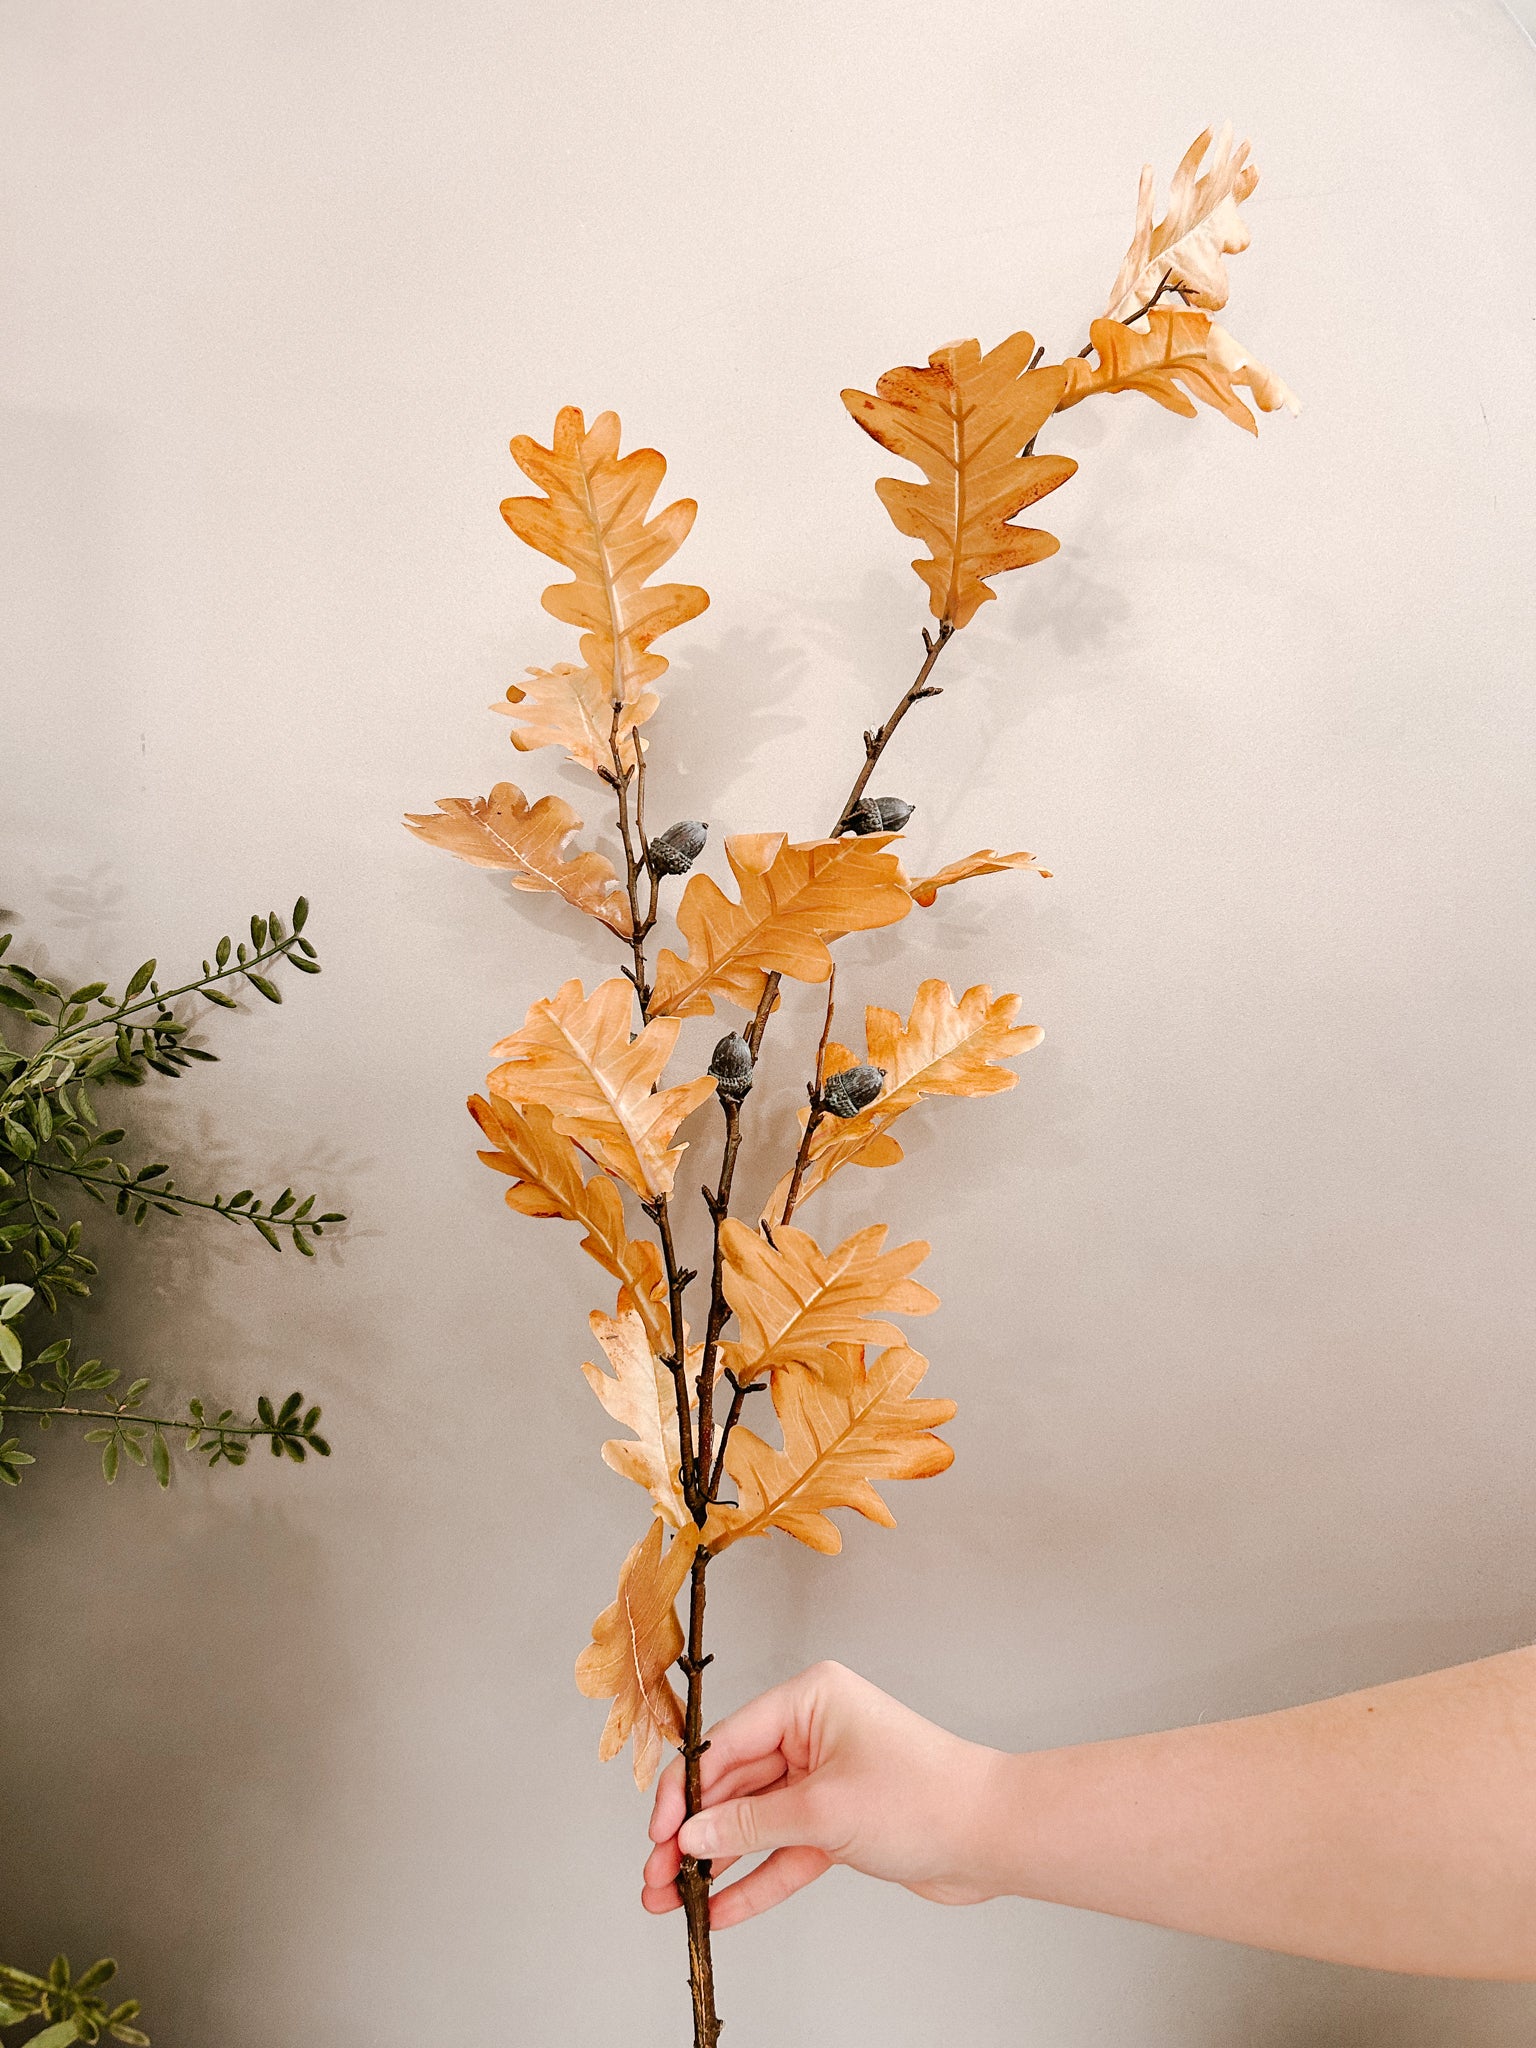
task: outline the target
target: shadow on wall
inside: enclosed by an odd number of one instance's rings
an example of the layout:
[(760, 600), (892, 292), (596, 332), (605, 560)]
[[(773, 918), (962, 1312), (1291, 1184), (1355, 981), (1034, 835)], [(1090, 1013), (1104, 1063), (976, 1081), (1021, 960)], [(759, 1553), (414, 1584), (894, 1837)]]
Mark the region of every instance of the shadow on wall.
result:
[[(357, 1698), (319, 1542), (278, 1499), (256, 1497), (264, 1472), (185, 1475), (167, 1500), (138, 1472), (108, 1492), (91, 1457), (62, 1445), (28, 1480), (25, 1518), (12, 1511), (5, 1528), (6, 1568), (0, 1590), (6, 1765), (0, 1823), (7, 1849), (0, 1881), (0, 1917), (14, 1960), (35, 1968), (60, 1947), (77, 1960), (114, 1953), (156, 2039), (197, 2041), (217, 2016), (204, 2003), (214, 1986), (280, 1966), (282, 1951), (303, 1939), (303, 1873), (318, 1835), (316, 1788), (330, 1776), (340, 1723)], [(252, 1958), (253, 1929), (276, 1951)]]

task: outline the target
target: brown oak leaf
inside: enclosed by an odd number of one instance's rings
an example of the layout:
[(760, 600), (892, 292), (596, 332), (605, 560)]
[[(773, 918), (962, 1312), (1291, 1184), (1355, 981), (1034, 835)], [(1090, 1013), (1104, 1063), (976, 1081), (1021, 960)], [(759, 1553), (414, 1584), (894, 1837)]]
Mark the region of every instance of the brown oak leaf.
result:
[(931, 555), (912, 564), (929, 589), (932, 614), (953, 628), (963, 628), (983, 602), (995, 596), (986, 579), (1055, 554), (1060, 543), (1047, 531), (1010, 524), (1015, 515), (1069, 479), (1078, 465), (1067, 456), (1022, 454), (1061, 399), (1065, 374), (1061, 364), (1032, 369), (1033, 336), (1018, 332), (983, 356), (976, 340), (957, 342), (930, 355), (928, 367), (899, 367), (880, 377), (875, 395), (845, 389), (842, 399), (859, 425), (884, 447), (923, 470), (926, 483), (881, 478), (875, 489), (899, 532), (924, 542)]
[(653, 1346), (665, 1356), (671, 1346), (668, 1295), (660, 1248), (651, 1241), (630, 1239), (626, 1231), (622, 1196), (613, 1180), (600, 1171), (587, 1180), (582, 1171), (583, 1154), (572, 1139), (555, 1130), (550, 1110), (536, 1103), (521, 1109), (502, 1097), (489, 1101), (476, 1095), (467, 1105), (493, 1149), (479, 1151), (481, 1161), (514, 1179), (505, 1200), (517, 1212), (536, 1217), (560, 1217), (583, 1226), (582, 1248), (621, 1283), (621, 1303), (632, 1305), (641, 1316)]
[(726, 1219), (721, 1231), (725, 1294), (738, 1319), (741, 1336), (721, 1354), (740, 1380), (747, 1381), (793, 1362), (828, 1371), (835, 1368), (838, 1345), (903, 1344), (903, 1333), (884, 1318), (892, 1314), (922, 1315), (938, 1307), (938, 1296), (909, 1277), (930, 1250), (926, 1242), (914, 1241), (885, 1253), (886, 1225), (869, 1226), (826, 1253), (809, 1234), (791, 1225), (776, 1229), (771, 1242), (736, 1219)]
[(558, 893), (576, 908), (598, 919), (617, 935), (627, 938), (631, 923), (627, 902), (611, 862), (591, 849), (566, 855), (564, 841), (582, 826), (582, 819), (564, 799), (548, 794), (532, 804), (514, 784), (497, 783), (488, 798), (439, 798), (437, 814), (407, 814), (406, 824), (418, 837), (469, 863), (507, 872), (515, 886), (528, 891)]
[(728, 1438), (724, 1466), (738, 1490), (738, 1504), (714, 1509), (706, 1536), (713, 1553), (746, 1536), (766, 1535), (775, 1527), (824, 1554), (840, 1551), (842, 1538), (827, 1511), (847, 1507), (888, 1528), (896, 1519), (870, 1481), (877, 1479), (914, 1479), (937, 1475), (953, 1463), (953, 1448), (931, 1432), (954, 1417), (953, 1401), (910, 1397), (928, 1367), (926, 1358), (902, 1345), (882, 1352), (866, 1368), (857, 1350), (839, 1355), (826, 1373), (791, 1365), (774, 1376), (772, 1397), (784, 1441), (779, 1450), (739, 1423)]
[[(813, 1137), (797, 1200), (803, 1202), (844, 1166), (884, 1167), (898, 1163), (904, 1155), (889, 1126), (926, 1096), (980, 1096), (1003, 1092), (1017, 1085), (1017, 1074), (996, 1062), (1017, 1057), (1041, 1042), (1041, 1027), (1013, 1024), (1022, 999), (1013, 993), (995, 997), (985, 984), (972, 987), (956, 1002), (948, 983), (934, 978), (921, 983), (906, 1024), (895, 1012), (874, 1005), (866, 1008), (866, 1059), (887, 1073), (881, 1096), (854, 1118), (822, 1120)], [(787, 1173), (775, 1188), (763, 1213), (772, 1220), (782, 1215), (791, 1177)], [(830, 1049), (825, 1069), (829, 1075), (855, 1059), (845, 1048)]]
[(825, 981), (832, 965), (827, 942), (852, 932), (890, 925), (908, 914), (912, 904), (895, 855), (885, 851), (894, 835), (882, 834), (790, 844), (782, 832), (736, 836), (726, 841), (726, 854), (741, 895), (734, 903), (709, 875), (694, 874), (684, 891), (675, 917), (690, 947), (686, 959), (664, 949), (657, 963), (651, 1014), (684, 1017), (713, 1014), (716, 999), (722, 998), (750, 1011), (757, 1007), (769, 972), (809, 982)]
[(669, 1149), (678, 1124), (714, 1092), (715, 1082), (708, 1075), (664, 1089), (657, 1086), (681, 1028), (677, 1018), (657, 1018), (632, 1040), (629, 1031), (633, 993), (629, 982), (616, 977), (599, 985), (588, 998), (575, 978), (529, 1008), (524, 1026), (491, 1049), (501, 1063), (487, 1078), (492, 1094), (518, 1105), (541, 1104), (550, 1111), (555, 1130), (575, 1140), (587, 1154), (648, 1201), (669, 1193), (684, 1146)]
[(512, 745), (524, 753), (560, 744), (572, 761), (594, 773), (611, 773), (614, 768), (614, 742), (617, 737), (620, 770), (635, 766), (634, 729), (653, 715), (661, 699), (647, 690), (621, 710), (616, 733), (609, 687), (590, 669), (559, 663), (550, 669), (530, 668), (523, 682), (507, 687), (506, 703), (491, 708), (513, 720)]
[(592, 1641), (576, 1660), (576, 1683), (585, 1697), (613, 1699), (600, 1741), (599, 1758), (605, 1762), (616, 1756), (633, 1733), (635, 1782), (643, 1790), (654, 1776), (663, 1740), (681, 1745), (684, 1710), (666, 1675), (683, 1648), (683, 1636), (674, 1605), (698, 1545), (699, 1532), (692, 1522), (665, 1545), (666, 1525), (656, 1517), (645, 1537), (632, 1548), (622, 1565), (616, 1599), (593, 1623)]
[(661, 634), (699, 615), (710, 601), (704, 589), (686, 584), (648, 584), (648, 579), (674, 555), (691, 528), (697, 509), (694, 500), (679, 499), (647, 522), (646, 514), (666, 472), (665, 459), (649, 447), (619, 457), (620, 421), (614, 412), (602, 412), (587, 430), (581, 409), (565, 406), (558, 415), (550, 449), (523, 435), (510, 442), (514, 460), (546, 496), (508, 498), (500, 508), (507, 523), (527, 544), (572, 570), (573, 581), (548, 585), (541, 599), (546, 612), (581, 629), (580, 656), (610, 702), (635, 711), (645, 690), (668, 667), (665, 658), (650, 651), (652, 642)]
[(613, 1377), (591, 1362), (583, 1364), (582, 1372), (610, 1417), (634, 1433), (631, 1439), (611, 1439), (602, 1445), (602, 1458), (612, 1469), (648, 1490), (660, 1514), (676, 1529), (691, 1521), (679, 1484), (679, 1446), (676, 1380), (654, 1355), (641, 1315), (631, 1309), (612, 1319), (595, 1310), (588, 1320), (614, 1371)]

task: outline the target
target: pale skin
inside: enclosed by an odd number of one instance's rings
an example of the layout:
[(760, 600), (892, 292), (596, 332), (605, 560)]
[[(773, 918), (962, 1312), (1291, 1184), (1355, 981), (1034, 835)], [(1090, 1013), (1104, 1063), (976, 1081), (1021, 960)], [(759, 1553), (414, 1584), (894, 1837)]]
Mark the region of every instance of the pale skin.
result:
[(745, 1856), (765, 1859), (712, 1895), (712, 1926), (725, 1930), (778, 1904), (838, 1863), (955, 1906), (1007, 1895), (1046, 1900), (1303, 1956), (1420, 1975), (1536, 1982), (1536, 1649), (1525, 1649), (1294, 1709), (1054, 1750), (1008, 1754), (952, 1736), (836, 1663), (817, 1664), (718, 1723), (701, 1762), (705, 1810), (685, 1822), (681, 1767), (675, 1762), (658, 1783), (642, 1898), (654, 1914), (676, 1909), (679, 1853), (711, 1858), (717, 1876)]

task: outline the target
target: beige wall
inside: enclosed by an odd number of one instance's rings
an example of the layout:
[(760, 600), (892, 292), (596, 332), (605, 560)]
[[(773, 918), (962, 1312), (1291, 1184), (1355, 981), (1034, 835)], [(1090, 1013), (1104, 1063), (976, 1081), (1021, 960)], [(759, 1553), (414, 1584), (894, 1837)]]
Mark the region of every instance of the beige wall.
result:
[[(835, 1563), (784, 1542), (733, 1561), (718, 1590), (716, 1703), (833, 1653), (954, 1726), (1021, 1746), (1261, 1709), (1536, 1636), (1530, 801), (1536, 52), (1493, 0), (1023, 5), (533, 6), (522, 0), (12, 1), (4, 14), (6, 685), (3, 897), (63, 971), (198, 954), (231, 919), (307, 888), (328, 972), (287, 1006), (213, 1031), (226, 1064), (143, 1109), (199, 1180), (307, 1178), (358, 1219), (314, 1271), (189, 1227), (112, 1261), (93, 1336), (179, 1390), (304, 1386), (326, 1402), (333, 1462), (102, 1488), (85, 1453), (55, 1452), (2, 1511), (0, 1929), (17, 1956), (115, 1949), (148, 2002), (158, 2048), (682, 2041), (681, 1937), (637, 1909), (643, 1809), (569, 1676), (640, 1506), (596, 1461), (604, 1424), (577, 1376), (594, 1282), (570, 1236), (506, 1216), (460, 1102), (527, 1000), (601, 957), (550, 913), (407, 842), (397, 814), (516, 771), (491, 697), (568, 642), (536, 606), (545, 571), (501, 527), (510, 432), (546, 433), (561, 402), (616, 408), (702, 508), (682, 565), (715, 599), (678, 645), (656, 747), (658, 813), (806, 831), (846, 782), (858, 731), (908, 674), (922, 595), (870, 489), (881, 463), (836, 396), (958, 334), (1034, 330), (1074, 348), (1126, 242), (1138, 168), (1230, 110), (1264, 167), (1231, 321), (1308, 402), (1260, 438), (1119, 401), (1062, 424), (1083, 474), (1051, 507), (1064, 550), (986, 609), (882, 781), (916, 799), (919, 858), (988, 843), (1037, 849), (1059, 879), (1005, 878), (847, 951), (849, 994), (901, 1002), (925, 973), (1019, 989), (1049, 1036), (1010, 1097), (925, 1116), (904, 1171), (838, 1189), (824, 1216), (932, 1238), (934, 1388), (960, 1400), (951, 1475), (895, 1494), (899, 1532), (855, 1526)], [(721, 1945), (731, 2047), (967, 2041), (1058, 2048), (1501, 2048), (1531, 2039), (1536, 1992), (1361, 1976), (1025, 1905), (952, 1914), (841, 1876)], [(752, 1113), (787, 1129), (801, 1076), (780, 1049)]]

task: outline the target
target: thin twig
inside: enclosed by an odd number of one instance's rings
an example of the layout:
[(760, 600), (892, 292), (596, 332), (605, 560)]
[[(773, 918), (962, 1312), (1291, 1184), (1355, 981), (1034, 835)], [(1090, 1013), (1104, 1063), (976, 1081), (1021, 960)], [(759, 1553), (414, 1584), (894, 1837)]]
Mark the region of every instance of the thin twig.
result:
[(728, 1368), (724, 1376), (733, 1388), (732, 1400), (720, 1433), (714, 1468), (710, 1477), (709, 1498), (712, 1503), (717, 1499), (725, 1468), (725, 1454), (730, 1437), (739, 1420), (747, 1398), (752, 1394), (766, 1389), (766, 1382), (759, 1380), (743, 1382)]
[[(740, 1103), (727, 1097), (721, 1097), (725, 1126), (718, 1185), (713, 1192), (706, 1188), (702, 1192), (712, 1220), (713, 1236), (710, 1301), (704, 1346), (697, 1381), (697, 1444), (696, 1473), (702, 1480), (710, 1473), (713, 1421), (713, 1389), (721, 1333), (731, 1313), (724, 1287), (723, 1223), (729, 1213), (733, 1179), (741, 1142)], [(703, 1485), (693, 1513), (702, 1527), (713, 1491)]]
[(825, 1077), (825, 1061), (834, 1011), (835, 965), (829, 974), (826, 1013), (817, 1052), (814, 1078), (808, 1086), (809, 1106), (807, 1121), (794, 1164), (780, 1222), (787, 1225), (793, 1213), (809, 1160), (815, 1135), (826, 1115), (822, 1094)]
[[(1170, 288), (1173, 274), (1171, 268), (1165, 275), (1157, 289), (1145, 303), (1120, 324), (1130, 326), (1150, 312)], [(1094, 344), (1091, 339), (1084, 347), (1077, 352), (1078, 359), (1085, 359), (1093, 350)]]
[[(609, 744), (613, 768), (603, 774), (616, 796), (619, 832), (625, 860), (625, 885), (629, 908), (632, 967), (625, 971), (635, 988), (642, 1028), (647, 1023), (651, 994), (645, 948), (656, 914), (657, 880), (650, 866), (644, 822), (644, 759), (637, 735), (631, 732), (635, 760), (627, 763), (621, 750), (620, 723), (624, 707), (619, 697), (613, 699)], [(678, 1266), (667, 1195), (642, 1204), (657, 1229), (666, 1276), (672, 1349), (665, 1362), (673, 1378), (677, 1401), (680, 1477), (685, 1497), (692, 1506), (699, 1490), (687, 1385), (684, 1298), (694, 1275)], [(651, 900), (647, 918), (642, 920), (639, 907), (639, 880), (642, 864), (651, 872)], [(630, 780), (636, 782), (636, 824), (632, 834), (629, 809)]]
[(621, 754), (619, 727), (624, 705), (616, 698), (613, 703), (609, 746), (614, 768), (603, 776), (615, 791), (618, 807), (618, 824), (626, 868), (625, 884), (629, 910), (629, 940), (633, 963), (628, 975), (636, 989), (642, 1024), (648, 1021), (648, 1010), (651, 994), (645, 956), (645, 943), (649, 928), (642, 920), (639, 903), (639, 879), (645, 847), (643, 829), (640, 834), (642, 854), (638, 859), (630, 824), (629, 787), (638, 770), (624, 762)]

